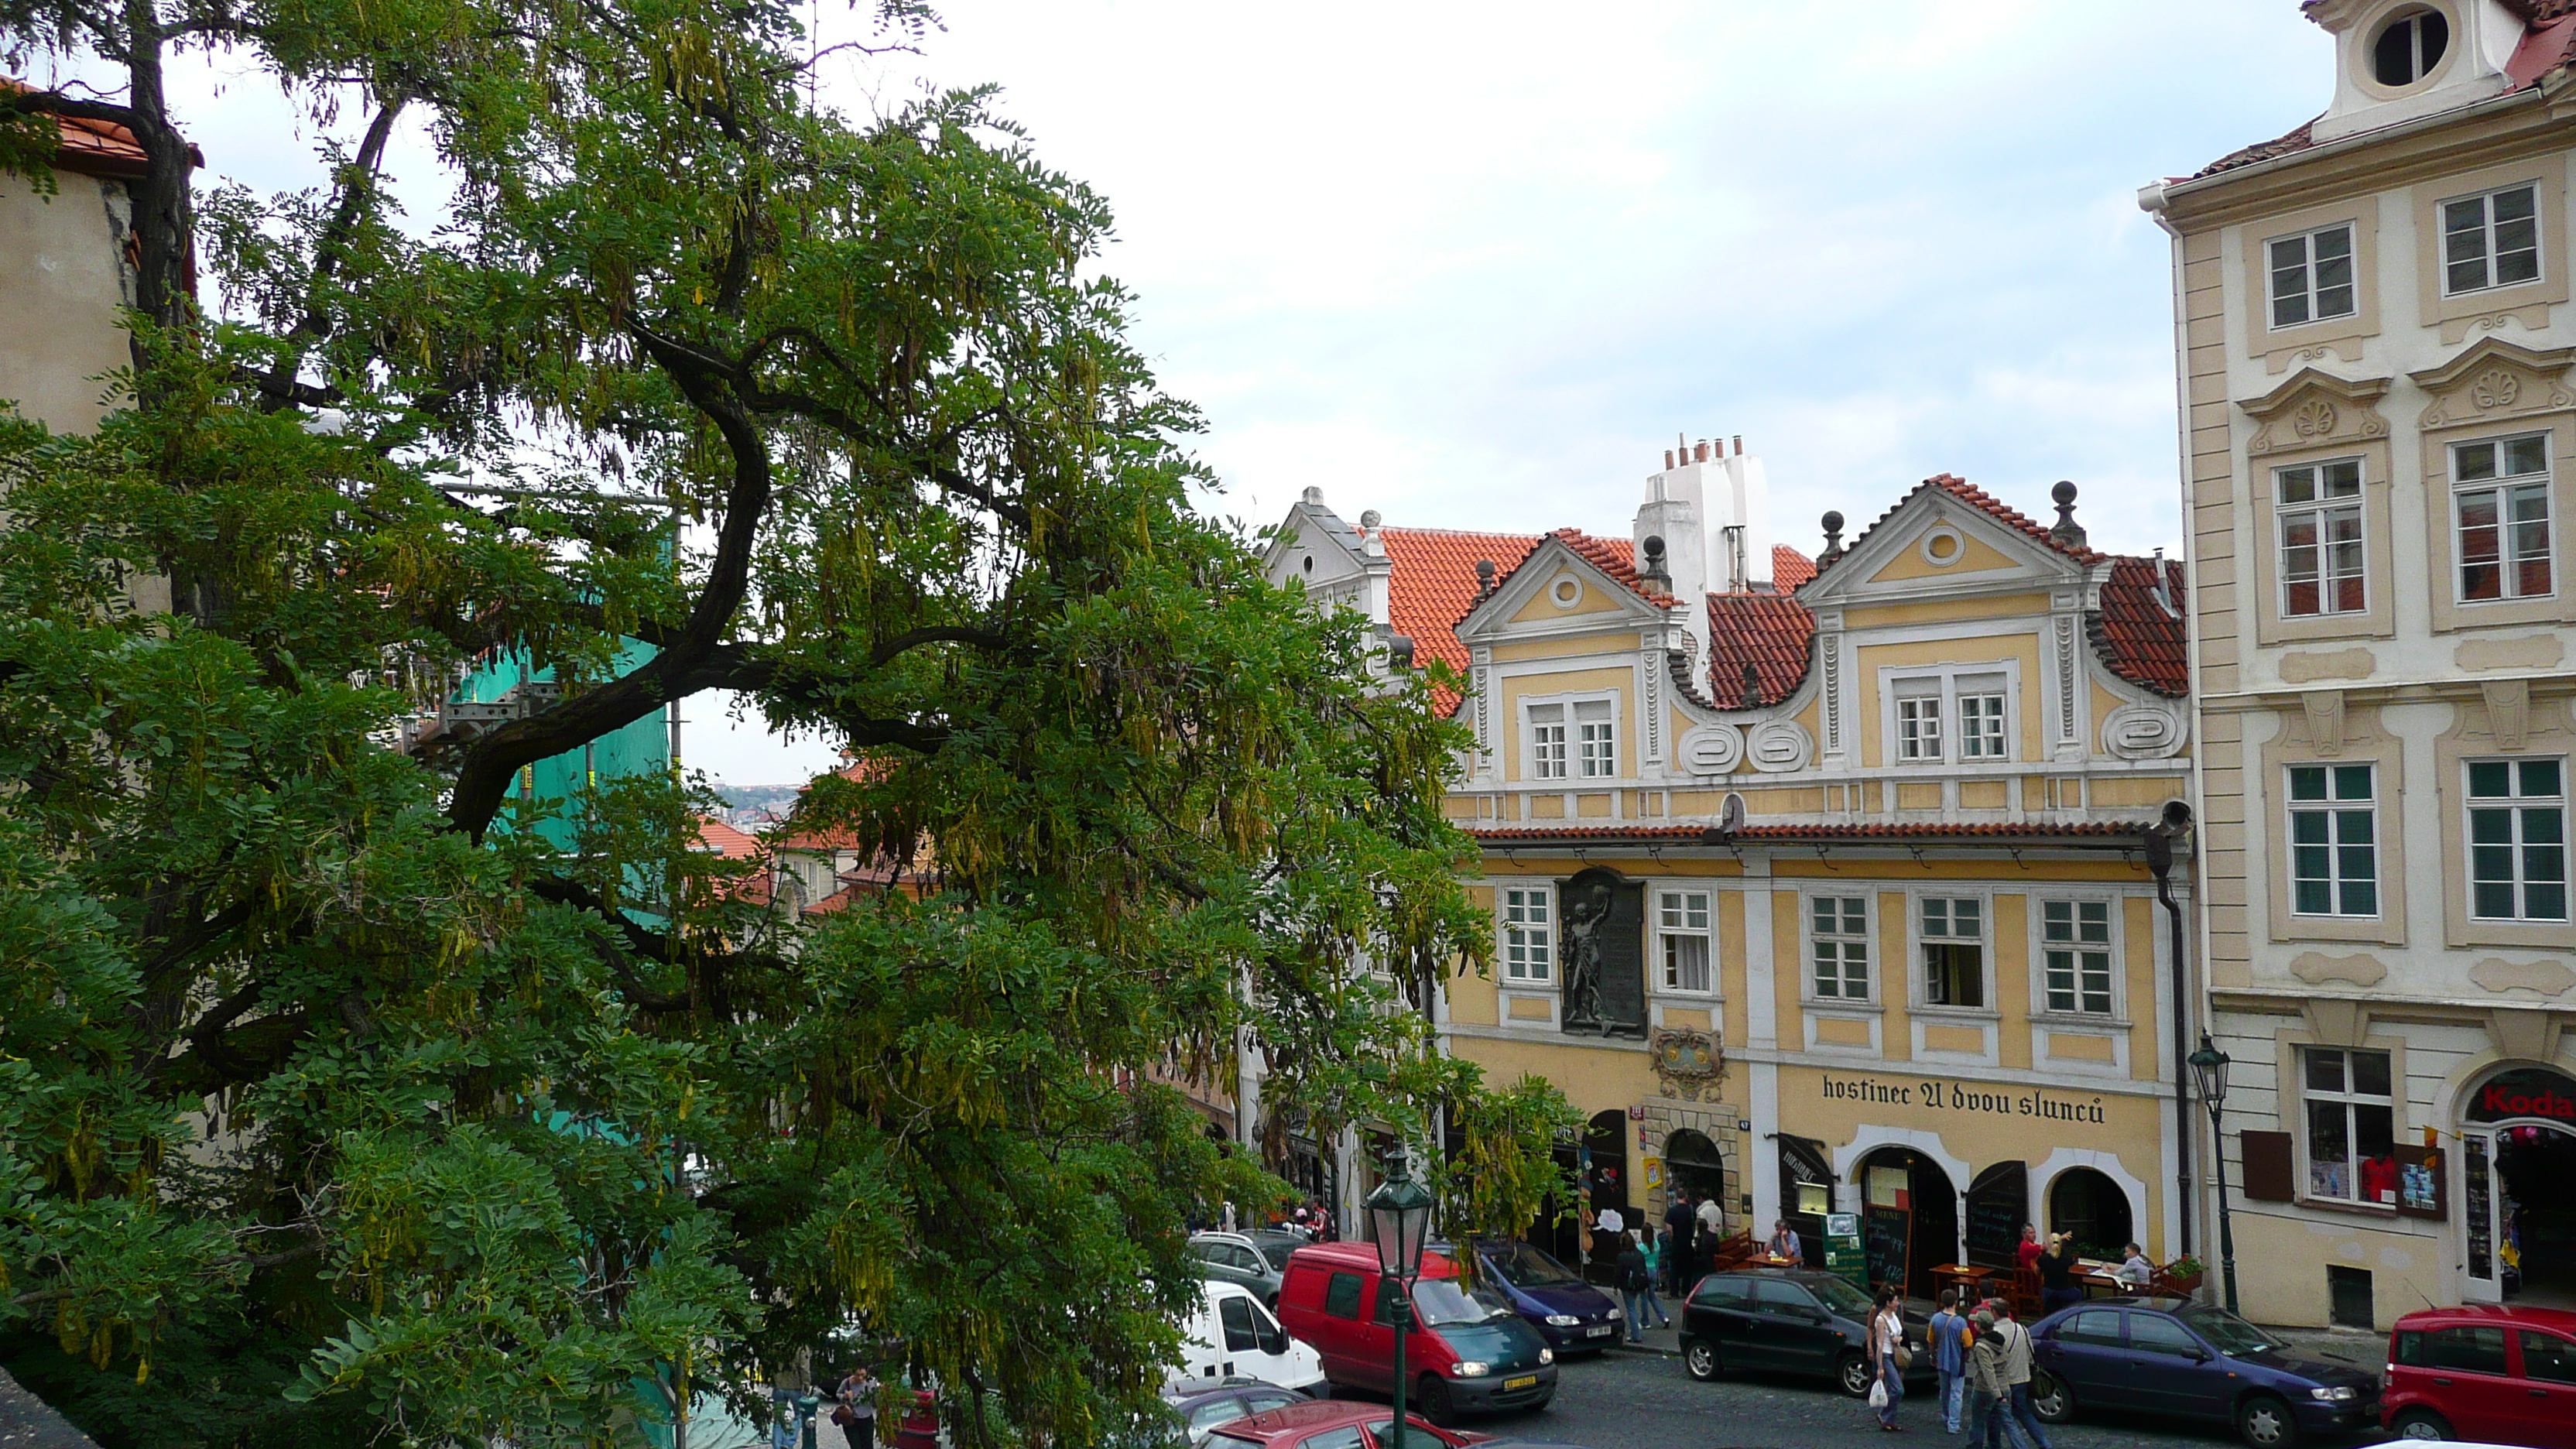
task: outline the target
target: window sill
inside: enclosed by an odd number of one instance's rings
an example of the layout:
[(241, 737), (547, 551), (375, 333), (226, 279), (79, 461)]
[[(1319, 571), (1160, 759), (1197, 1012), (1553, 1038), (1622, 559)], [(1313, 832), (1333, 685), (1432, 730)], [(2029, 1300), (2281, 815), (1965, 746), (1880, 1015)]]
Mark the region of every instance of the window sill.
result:
[(2320, 1198), (2301, 1194), (2295, 1200), (2295, 1205), (2303, 1208), (2341, 1213), (2355, 1216), (2394, 1221), (2400, 1216), (2394, 1205), (2381, 1205), (2348, 1200)]
[(1875, 1002), (1847, 1001), (1836, 999), (1808, 999), (1801, 1002), (1802, 1008), (1810, 1012), (1838, 1012), (1875, 1015), (1883, 1014), (1887, 1008), (1882, 1004)]
[(2065, 1013), (2034, 1012), (2029, 1019), (2032, 1026), (2076, 1030), (2110, 1030), (2127, 1031), (2133, 1029), (2133, 1023), (2126, 1018)]
[(2001, 1010), (1978, 1007), (1962, 1007), (1926, 1004), (1915, 1004), (1909, 1007), (1911, 1014), (1933, 1020), (1993, 1023), (2002, 1020)]

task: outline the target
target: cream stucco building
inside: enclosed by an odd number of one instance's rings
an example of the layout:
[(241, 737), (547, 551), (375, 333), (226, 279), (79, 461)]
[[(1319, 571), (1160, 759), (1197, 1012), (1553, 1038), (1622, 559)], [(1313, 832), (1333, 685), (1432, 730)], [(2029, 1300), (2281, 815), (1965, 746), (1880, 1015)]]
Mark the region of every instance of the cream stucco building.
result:
[(2576, 5), (2563, 0), (2310, 0), (2303, 10), (2336, 40), (2330, 104), (2311, 124), (2144, 191), (2141, 201), (2173, 235), (2193, 598), (2192, 639), (2213, 1032), (2235, 1063), (2225, 1136), (2245, 1308), (2264, 1321), (2377, 1327), (2428, 1303), (2576, 1297), (2576, 964), (2565, 841), (2571, 728), (2569, 522), (2576, 509), (2576, 320), (2568, 285), (2576, 266)]
[(0, 398), (57, 431), (86, 432), (103, 416), (108, 374), (130, 364), (127, 335), (120, 325), (120, 309), (134, 300), (134, 273), (129, 257), (131, 202), (125, 182), (144, 173), (144, 153), (123, 128), (65, 119), (59, 123), (61, 139), (53, 160), (54, 191), (48, 196), (26, 177), (0, 174)]
[(1672, 1186), (1714, 1193), (1734, 1227), (1792, 1218), (1813, 1250), (1823, 1210), (1861, 1212), (1872, 1226), (1873, 1275), (1928, 1293), (1938, 1264), (2007, 1260), (2022, 1223), (2062, 1226), (2102, 1248), (2136, 1237), (2167, 1258), (2180, 1240), (2173, 1078), (2176, 977), (2141, 837), (2188, 778), (2180, 568), (2093, 552), (2070, 517), (2049, 528), (1947, 475), (1914, 487), (1846, 547), (1833, 535), (1816, 561), (1769, 542), (1758, 459), (1707, 442), (1666, 457), (1626, 538), (1477, 534), (1344, 523), (1313, 493), (1292, 511), (1268, 557), (1273, 578), (1303, 580), (1319, 602), (1367, 610), (1398, 657), (1447, 659), (1469, 685), (1454, 705), (1474, 736), (1448, 811), (1483, 847), (1471, 890), (1494, 918), (1493, 971), (1453, 976), (1435, 1006), (1448, 1049), (1505, 1080), (1530, 1072), (1559, 1084), (1590, 1122), (1580, 1155), (1591, 1203), (1660, 1218)]

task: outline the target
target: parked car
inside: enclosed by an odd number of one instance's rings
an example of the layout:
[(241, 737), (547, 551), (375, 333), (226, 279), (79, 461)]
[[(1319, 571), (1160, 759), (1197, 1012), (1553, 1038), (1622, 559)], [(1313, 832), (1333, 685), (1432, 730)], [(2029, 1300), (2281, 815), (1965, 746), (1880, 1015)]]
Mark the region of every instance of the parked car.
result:
[(1203, 1283), (1200, 1301), (1185, 1325), (1183, 1356), (1169, 1382), (1175, 1387), (1195, 1381), (1213, 1384), (1235, 1378), (1259, 1379), (1303, 1392), (1321, 1390), (1325, 1381), (1321, 1360), (1315, 1348), (1294, 1339), (1248, 1289), (1229, 1282), (1210, 1280)]
[[(1544, 1408), (1558, 1385), (1554, 1352), (1494, 1290), (1461, 1282), (1457, 1264), (1444, 1253), (1426, 1253), (1413, 1294), (1413, 1328), (1406, 1338), (1406, 1366), (1415, 1400), (1434, 1422), (1445, 1423), (1461, 1411)], [(1358, 1242), (1302, 1246), (1290, 1257), (1280, 1298), (1280, 1316), (1290, 1332), (1320, 1352), (1323, 1374), (1334, 1384), (1385, 1393), (1394, 1387), (1392, 1309), (1399, 1299), (1395, 1286), (1381, 1281), (1375, 1247)]]
[(2576, 1312), (2548, 1308), (2482, 1305), (2418, 1311), (2401, 1316), (2392, 1329), (2381, 1405), (2382, 1425), (2400, 1438), (2490, 1440), (2549, 1449), (2576, 1449)]
[(2157, 1414), (2228, 1424), (2254, 1449), (2288, 1449), (2305, 1434), (2342, 1433), (2374, 1425), (2378, 1420), (2380, 1385), (2374, 1373), (2305, 1356), (2225, 1309), (2170, 1297), (2119, 1302), (2092, 1302), (2063, 1309), (2032, 1326), (2035, 1354), (2032, 1408), (2045, 1422), (2064, 1422), (2080, 1411)]
[(1201, 1262), (1205, 1276), (1238, 1284), (1254, 1292), (1268, 1308), (1276, 1309), (1280, 1284), (1280, 1273), (1289, 1253), (1297, 1243), (1293, 1234), (1278, 1235), (1290, 1239), (1290, 1245), (1273, 1259), (1251, 1234), (1209, 1231), (1192, 1234), (1188, 1245)]
[(1167, 1387), (1164, 1398), (1182, 1424), (1192, 1446), (1203, 1446), (1215, 1428), (1239, 1419), (1310, 1401), (1305, 1392), (1255, 1378), (1235, 1376), (1216, 1381), (1192, 1380)]
[[(1684, 1366), (1693, 1378), (1708, 1382), (1729, 1371), (1770, 1371), (1828, 1377), (1854, 1398), (1866, 1396), (1875, 1375), (1866, 1353), (1874, 1304), (1869, 1296), (1839, 1276), (1813, 1270), (1761, 1268), (1711, 1274), (1698, 1281), (1686, 1302), (1680, 1328)], [(1929, 1319), (1910, 1308), (1904, 1314), (1906, 1341), (1915, 1349), (1907, 1380), (1938, 1377), (1925, 1346)]]
[[(1394, 1419), (1390, 1406), (1357, 1402), (1314, 1401), (1270, 1411), (1214, 1427), (1207, 1439), (1208, 1449), (1398, 1449), (1390, 1430)], [(1486, 1435), (1426, 1424), (1421, 1417), (1408, 1412), (1400, 1449), (1465, 1449), (1490, 1443)]]
[(1513, 1307), (1559, 1353), (1604, 1351), (1619, 1340), (1625, 1313), (1614, 1300), (1543, 1251), (1521, 1240), (1480, 1243), (1476, 1250), (1490, 1281)]

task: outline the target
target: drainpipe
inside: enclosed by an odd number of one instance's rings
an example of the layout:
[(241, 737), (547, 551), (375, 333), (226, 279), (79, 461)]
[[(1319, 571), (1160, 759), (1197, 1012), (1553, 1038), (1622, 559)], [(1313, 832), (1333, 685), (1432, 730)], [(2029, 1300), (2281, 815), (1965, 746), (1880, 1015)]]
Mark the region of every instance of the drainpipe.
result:
[(2168, 914), (2170, 934), (2173, 1095), (2176, 1129), (2178, 1189), (2176, 1221), (2180, 1238), (2179, 1255), (2192, 1252), (2193, 1159), (2187, 1090), (2190, 1074), (2187, 1049), (2190, 1023), (2188, 974), (2185, 968), (2185, 928), (2182, 910), (2171, 889), (2175, 841), (2191, 827), (2191, 809), (2179, 800), (2165, 804), (2160, 822), (2143, 833), (2147, 862), (2157, 884), (2158, 898)]

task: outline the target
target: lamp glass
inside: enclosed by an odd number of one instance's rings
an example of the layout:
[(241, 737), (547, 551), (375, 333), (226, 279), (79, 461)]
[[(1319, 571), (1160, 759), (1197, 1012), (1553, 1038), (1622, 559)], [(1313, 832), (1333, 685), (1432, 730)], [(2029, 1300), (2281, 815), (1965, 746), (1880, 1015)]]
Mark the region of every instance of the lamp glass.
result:
[(1382, 1272), (1403, 1279), (1416, 1278), (1427, 1239), (1434, 1200), (1428, 1190), (1406, 1176), (1398, 1175), (1385, 1182), (1364, 1201), (1363, 1208), (1369, 1217)]
[(2188, 1060), (2196, 1075), (2203, 1100), (2214, 1111), (2223, 1106), (2227, 1088), (2227, 1071), (2232, 1059), (2217, 1049), (2208, 1034), (2203, 1033), (2199, 1050), (2191, 1054)]

